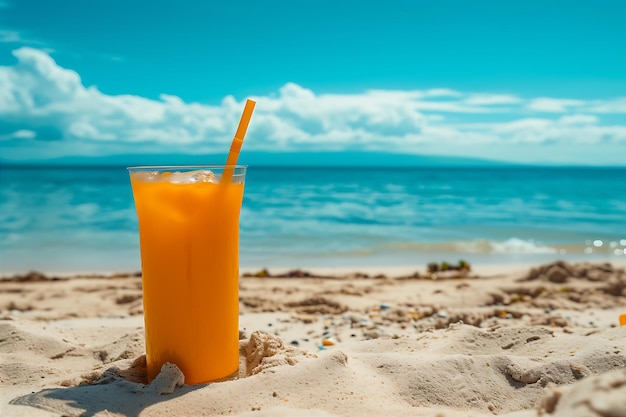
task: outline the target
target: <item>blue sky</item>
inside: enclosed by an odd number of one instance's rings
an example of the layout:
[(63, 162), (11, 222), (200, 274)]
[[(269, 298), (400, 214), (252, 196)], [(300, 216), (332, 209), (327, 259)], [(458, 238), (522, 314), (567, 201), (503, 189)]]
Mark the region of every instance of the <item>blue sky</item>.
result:
[(478, 157), (533, 163), (626, 164), (626, 24), (626, 1), (312, 1), (308, 2), (262, 1), (217, 2), (207, 1), (70, 1), (0, 0), (0, 157), (17, 160), (75, 155), (103, 155), (120, 153), (217, 152), (227, 148), (246, 97), (253, 97), (258, 103), (244, 149), (268, 151), (361, 150)]

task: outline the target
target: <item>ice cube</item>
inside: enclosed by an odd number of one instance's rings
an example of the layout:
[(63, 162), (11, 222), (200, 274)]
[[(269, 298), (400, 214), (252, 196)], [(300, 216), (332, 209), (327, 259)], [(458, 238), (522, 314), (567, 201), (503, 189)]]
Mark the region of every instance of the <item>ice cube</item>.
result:
[(139, 171), (141, 172), (137, 172), (133, 173), (133, 177), (136, 181), (147, 182), (160, 182), (162, 179), (160, 173), (156, 171)]
[(195, 171), (196, 173), (193, 178), (194, 178), (195, 182), (216, 183), (220, 182), (218, 178), (212, 171), (208, 170), (202, 170), (200, 171)]
[(219, 181), (213, 172), (209, 170), (194, 170), (196, 171), (180, 172), (174, 172), (170, 175), (166, 177), (166, 180), (171, 183), (178, 184), (209, 183), (218, 183)]

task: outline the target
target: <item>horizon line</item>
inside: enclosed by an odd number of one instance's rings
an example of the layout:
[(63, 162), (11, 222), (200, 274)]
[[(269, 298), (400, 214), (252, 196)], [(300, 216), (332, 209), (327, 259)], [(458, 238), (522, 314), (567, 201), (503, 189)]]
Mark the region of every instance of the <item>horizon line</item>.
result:
[[(260, 168), (263, 169), (326, 169), (330, 168), (337, 169), (374, 169), (378, 170), (389, 169), (589, 169), (600, 170), (604, 169), (611, 170), (617, 169), (622, 170), (626, 169), (626, 165), (595, 165), (573, 164), (509, 163), (477, 164), (463, 164), (458, 164), (390, 165), (369, 165), (365, 164), (361, 165), (355, 164), (347, 165), (329, 164), (325, 165), (317, 164), (302, 164), (298, 165), (280, 164), (238, 164), (241, 165), (246, 165), (248, 169)], [(82, 164), (78, 163), (37, 163), (32, 161), (20, 162), (0, 160), (0, 167), (6, 168), (29, 169), (27, 168), (44, 169), (77, 169), (100, 168), (121, 168), (126, 169), (134, 165), (109, 163)], [(178, 164), (171, 167), (194, 166), (203, 166), (203, 164)], [(148, 164), (147, 167), (152, 166), (164, 166), (159, 164)], [(207, 166), (216, 164), (205, 164)]]

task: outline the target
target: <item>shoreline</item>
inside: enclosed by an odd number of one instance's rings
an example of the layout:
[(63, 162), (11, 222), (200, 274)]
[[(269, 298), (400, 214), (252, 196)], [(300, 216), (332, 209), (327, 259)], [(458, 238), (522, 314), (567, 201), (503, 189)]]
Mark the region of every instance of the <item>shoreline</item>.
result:
[[(391, 277), (410, 275), (417, 272), (426, 276), (428, 264), (422, 263), (418, 264), (388, 265), (387, 264), (358, 266), (322, 266), (318, 265), (294, 267), (290, 266), (270, 266), (240, 267), (240, 277), (247, 275), (253, 275), (263, 270), (267, 270), (274, 274), (286, 274), (292, 271), (303, 271), (320, 276), (336, 275), (341, 276), (359, 274), (374, 276), (382, 274)], [(619, 268), (626, 268), (626, 257), (613, 259), (601, 259), (571, 260), (557, 257), (546, 262), (507, 262), (501, 263), (495, 262), (470, 264), (472, 274), (485, 275), (495, 275), (522, 272), (543, 264), (556, 262), (600, 264), (609, 263)], [(38, 274), (51, 278), (56, 277), (65, 279), (70, 278), (85, 277), (110, 278), (133, 276), (141, 276), (141, 270), (118, 269), (65, 271), (49, 271), (27, 268), (21, 272), (0, 271), (0, 281), (17, 276), (26, 276), (30, 274)], [(433, 262), (442, 263), (441, 259)]]
[[(262, 268), (275, 269), (324, 269), (329, 268), (341, 270), (376, 269), (380, 271), (400, 267), (404, 269), (425, 267), (429, 262), (457, 262), (462, 259), (476, 266), (529, 266), (563, 260), (569, 262), (608, 262), (626, 265), (626, 246), (621, 245), (626, 239), (607, 242), (599, 249), (595, 247), (593, 253), (585, 253), (582, 247), (575, 251), (568, 251), (564, 253), (554, 250), (548, 252), (527, 250), (522, 247), (483, 252), (479, 250), (444, 250), (421, 248), (422, 244), (394, 247), (373, 248), (351, 251), (325, 252), (303, 252), (302, 248), (293, 251), (287, 250), (281, 245), (275, 247), (270, 243), (261, 243), (262, 252), (248, 251), (240, 247), (240, 270), (245, 271)], [(34, 246), (25, 250), (7, 249), (0, 267), (0, 277), (8, 275), (23, 274), (32, 271), (62, 275), (130, 273), (137, 271), (141, 268), (139, 245), (103, 253), (100, 249), (88, 248), (68, 248), (58, 251)], [(588, 245), (594, 245), (588, 241)]]

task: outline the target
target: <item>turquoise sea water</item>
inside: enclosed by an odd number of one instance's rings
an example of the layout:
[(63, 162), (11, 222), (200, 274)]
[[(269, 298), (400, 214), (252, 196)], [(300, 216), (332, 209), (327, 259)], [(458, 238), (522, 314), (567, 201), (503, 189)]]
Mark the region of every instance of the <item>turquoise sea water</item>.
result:
[[(243, 267), (276, 267), (413, 265), (420, 267), (431, 261), (464, 259), (472, 263), (521, 263), (545, 261), (561, 258), (575, 260), (626, 260), (626, 169), (560, 168), (269, 168), (251, 167), (248, 171), (241, 221), (241, 263)], [(28, 168), (0, 167), (0, 273), (21, 272), (33, 269), (55, 272), (140, 270), (137, 223), (127, 171), (123, 168)]]

